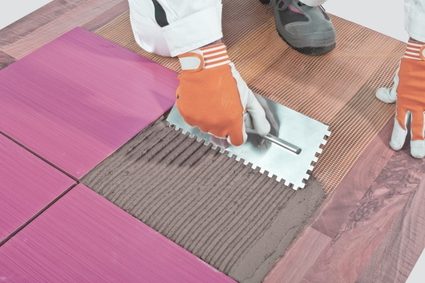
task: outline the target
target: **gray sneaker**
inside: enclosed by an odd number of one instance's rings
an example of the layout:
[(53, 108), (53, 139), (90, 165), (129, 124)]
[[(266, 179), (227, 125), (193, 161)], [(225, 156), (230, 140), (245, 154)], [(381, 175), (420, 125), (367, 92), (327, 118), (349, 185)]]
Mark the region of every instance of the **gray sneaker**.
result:
[(330, 18), (326, 13), (323, 7), (311, 7), (304, 4), (297, 0), (260, 0), (262, 3), (267, 4), (271, 1), (274, 11), (277, 31), (283, 40), (296, 50), (304, 54), (311, 55), (323, 55), (333, 50), (336, 45), (336, 33)]

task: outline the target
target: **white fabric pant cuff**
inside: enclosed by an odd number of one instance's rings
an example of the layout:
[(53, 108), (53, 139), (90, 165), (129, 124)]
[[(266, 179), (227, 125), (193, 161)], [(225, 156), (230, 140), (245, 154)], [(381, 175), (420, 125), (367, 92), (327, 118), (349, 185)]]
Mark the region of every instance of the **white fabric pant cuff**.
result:
[(307, 5), (308, 6), (314, 7), (319, 6), (325, 3), (328, 0), (301, 0), (299, 1)]
[(412, 12), (411, 15), (408, 15), (409, 19), (408, 18), (407, 29), (410, 37), (418, 41), (425, 42), (425, 14), (421, 13)]
[(218, 40), (223, 37), (222, 30), (222, 4), (218, 1), (217, 5), (212, 6), (171, 23), (167, 26), (163, 28), (164, 36), (171, 54), (173, 57), (186, 52), (194, 50)]

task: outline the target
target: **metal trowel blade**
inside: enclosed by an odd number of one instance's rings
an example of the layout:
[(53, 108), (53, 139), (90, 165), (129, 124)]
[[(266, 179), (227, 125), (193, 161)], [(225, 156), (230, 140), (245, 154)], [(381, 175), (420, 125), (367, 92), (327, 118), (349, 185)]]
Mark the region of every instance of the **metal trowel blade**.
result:
[(296, 190), (304, 188), (323, 149), (331, 133), (328, 126), (291, 109), (270, 100), (266, 100), (268, 105), (278, 122), (278, 135), (276, 137), (302, 149), (298, 154), (284, 148), (276, 143), (272, 143), (267, 147), (258, 147), (254, 135), (248, 135), (248, 140), (244, 145), (236, 147), (232, 146), (224, 148), (221, 145), (214, 143), (215, 138), (208, 134), (202, 132), (197, 128), (192, 127), (185, 122), (175, 105), (168, 116), (167, 122), (177, 130), (181, 131), (185, 134), (202, 142), (207, 145), (212, 144), (214, 148), (219, 148), (222, 152), (235, 159), (254, 169), (258, 168), (261, 173), (266, 174), (270, 177), (275, 177), (277, 181), (284, 182), (285, 186), (291, 187)]

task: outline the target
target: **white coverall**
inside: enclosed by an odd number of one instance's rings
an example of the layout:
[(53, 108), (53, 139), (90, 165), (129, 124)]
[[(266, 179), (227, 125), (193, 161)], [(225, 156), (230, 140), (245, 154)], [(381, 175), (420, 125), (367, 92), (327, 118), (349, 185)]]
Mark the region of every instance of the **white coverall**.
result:
[[(143, 49), (149, 52), (164, 56), (175, 56), (204, 46), (222, 38), (222, 5), (221, 0), (129, 0), (130, 14), (130, 18), (132, 27), (136, 41)], [(166, 23), (159, 23), (155, 15), (158, 11), (159, 4), (166, 16)], [(312, 6), (317, 6), (323, 4), (327, 0), (302, 0), (303, 3)], [(418, 1), (425, 1), (425, 0), (415, 0)]]

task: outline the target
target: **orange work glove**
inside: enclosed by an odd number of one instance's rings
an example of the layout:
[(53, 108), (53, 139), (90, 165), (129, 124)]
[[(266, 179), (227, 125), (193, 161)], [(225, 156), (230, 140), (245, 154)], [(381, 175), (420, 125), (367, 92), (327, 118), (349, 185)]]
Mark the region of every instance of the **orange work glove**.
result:
[(409, 129), (411, 133), (411, 153), (413, 157), (420, 158), (425, 157), (425, 123), (424, 119), (425, 111), (425, 44), (419, 44), (412, 41), (409, 41), (405, 55), (401, 61), (399, 73), (394, 80), (395, 84), (392, 90), (380, 89), (377, 94), (378, 98), (387, 103), (397, 101), (397, 109), (394, 127), (391, 140), (390, 145), (394, 150), (400, 150), (404, 145)]
[(182, 71), (179, 77), (180, 82), (177, 91), (177, 108), (184, 119), (189, 125), (197, 127), (201, 130), (219, 138), (226, 138), (229, 143), (237, 146), (243, 144), (247, 138), (244, 120), (244, 113), (248, 111), (255, 132), (260, 135), (267, 135), (270, 130), (270, 125), (266, 118), (265, 112), (253, 93), (241, 77), (229, 59), (225, 45), (220, 42), (188, 53), (182, 54), (179, 58), (182, 67)]

